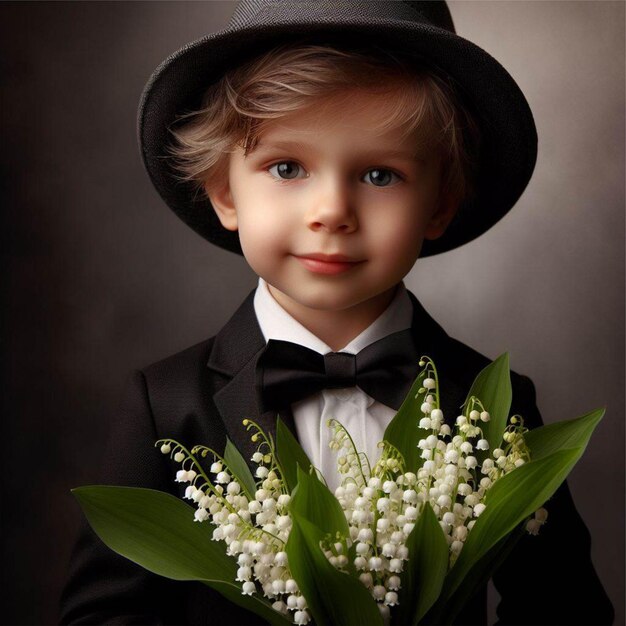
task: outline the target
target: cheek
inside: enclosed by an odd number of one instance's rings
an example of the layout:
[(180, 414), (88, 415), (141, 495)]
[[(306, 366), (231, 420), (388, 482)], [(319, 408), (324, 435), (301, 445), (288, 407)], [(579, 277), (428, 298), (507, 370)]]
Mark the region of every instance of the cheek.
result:
[(423, 240), (423, 224), (411, 214), (401, 214), (393, 219), (383, 219), (384, 216), (374, 222), (369, 232), (370, 245), (375, 249), (378, 256), (383, 260), (385, 265), (397, 267), (408, 272), (419, 255)]
[(252, 267), (270, 261), (278, 255), (284, 255), (288, 250), (288, 235), (289, 231), (288, 220), (281, 219), (270, 210), (264, 211), (260, 206), (259, 209), (252, 212), (243, 211), (238, 214), (238, 224), (239, 236), (244, 256)]

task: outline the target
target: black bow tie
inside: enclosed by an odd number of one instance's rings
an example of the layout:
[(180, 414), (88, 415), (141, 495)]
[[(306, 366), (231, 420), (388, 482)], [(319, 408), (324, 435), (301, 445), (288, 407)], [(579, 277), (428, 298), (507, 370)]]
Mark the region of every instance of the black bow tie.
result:
[(345, 388), (358, 386), (371, 397), (385, 405), (395, 409), (400, 407), (419, 369), (419, 355), (416, 350), (411, 331), (407, 329), (390, 335), (369, 345), (356, 355), (343, 352), (333, 352), (323, 355), (301, 345), (281, 340), (270, 340), (258, 357), (256, 368), (256, 384), (262, 411), (282, 409), (310, 395), (325, 389)]

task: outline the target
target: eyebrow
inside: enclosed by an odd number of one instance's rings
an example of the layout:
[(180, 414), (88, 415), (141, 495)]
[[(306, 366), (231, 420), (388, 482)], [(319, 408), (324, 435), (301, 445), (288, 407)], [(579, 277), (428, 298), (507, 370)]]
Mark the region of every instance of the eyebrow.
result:
[[(416, 152), (389, 149), (391, 150), (370, 149), (359, 155), (365, 158), (398, 158), (412, 161), (421, 162), (425, 161), (424, 155)], [(281, 150), (292, 150), (306, 152), (316, 151), (314, 146), (298, 141), (267, 141), (259, 140), (257, 145), (255, 151), (266, 151), (278, 149)]]

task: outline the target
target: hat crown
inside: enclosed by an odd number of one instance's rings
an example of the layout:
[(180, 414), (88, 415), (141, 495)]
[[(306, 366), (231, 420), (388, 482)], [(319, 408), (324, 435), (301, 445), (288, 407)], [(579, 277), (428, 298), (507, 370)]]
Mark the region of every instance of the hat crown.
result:
[(379, 0), (241, 0), (236, 7), (229, 24), (229, 29), (239, 30), (254, 25), (266, 23), (276, 23), (283, 20), (287, 22), (292, 21), (323, 19), (331, 15), (333, 20), (344, 18), (358, 20), (370, 20), (374, 18), (405, 21), (413, 23), (425, 23), (454, 33), (455, 29), (450, 12), (445, 0), (403, 0), (397, 1)]

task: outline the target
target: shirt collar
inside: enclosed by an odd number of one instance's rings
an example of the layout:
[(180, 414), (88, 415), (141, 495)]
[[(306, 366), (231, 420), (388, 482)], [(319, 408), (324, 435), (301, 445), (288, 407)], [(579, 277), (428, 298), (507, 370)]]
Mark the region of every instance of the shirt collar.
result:
[[(325, 354), (333, 351), (328, 345), (308, 330), (281, 307), (271, 294), (266, 281), (260, 277), (254, 298), (254, 307), (258, 322), (266, 342), (270, 339), (289, 341), (311, 349), (321, 354)], [(365, 347), (393, 333), (412, 327), (413, 307), (403, 282), (399, 286), (393, 299), (385, 311), (367, 328), (345, 346), (341, 351), (356, 354)]]

